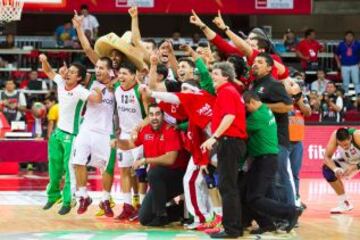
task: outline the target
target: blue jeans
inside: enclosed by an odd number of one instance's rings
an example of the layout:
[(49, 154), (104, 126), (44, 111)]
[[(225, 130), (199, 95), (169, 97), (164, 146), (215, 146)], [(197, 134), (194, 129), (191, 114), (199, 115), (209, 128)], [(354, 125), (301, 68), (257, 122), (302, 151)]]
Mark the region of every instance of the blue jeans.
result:
[(285, 147), (281, 145), (279, 145), (279, 151), (277, 161), (278, 159), (278, 166), (275, 177), (275, 181), (272, 187), (270, 195), (273, 199), (281, 202), (285, 204), (294, 205), (295, 203), (295, 199), (292, 184), (291, 186), (290, 178), (287, 167), (288, 167), (289, 150)]
[(300, 140), (299, 142), (292, 142), (291, 141), (289, 150), (290, 152), (289, 158), (290, 160), (291, 168), (293, 176), (296, 192), (296, 196), (298, 197), (300, 196), (299, 191), (299, 174), (301, 169), (303, 157), (303, 144)]
[(359, 66), (357, 65), (353, 65), (355, 66), (343, 66), (341, 67), (341, 71), (343, 83), (343, 87), (345, 91), (345, 93), (347, 93), (349, 89), (350, 77), (351, 77), (352, 82), (355, 86), (355, 88), (356, 94), (360, 94), (360, 82), (359, 77), (360, 79), (359, 72)]

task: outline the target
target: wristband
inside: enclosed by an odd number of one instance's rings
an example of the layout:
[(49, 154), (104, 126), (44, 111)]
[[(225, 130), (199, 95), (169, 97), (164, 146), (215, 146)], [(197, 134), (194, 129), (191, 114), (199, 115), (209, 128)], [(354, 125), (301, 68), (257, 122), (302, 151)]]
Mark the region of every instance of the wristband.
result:
[(207, 27), (207, 25), (204, 25), (200, 27), (200, 30), (204, 31)]
[(343, 172), (343, 169), (339, 167), (337, 167), (333, 169), (334, 174), (335, 173), (339, 170)]

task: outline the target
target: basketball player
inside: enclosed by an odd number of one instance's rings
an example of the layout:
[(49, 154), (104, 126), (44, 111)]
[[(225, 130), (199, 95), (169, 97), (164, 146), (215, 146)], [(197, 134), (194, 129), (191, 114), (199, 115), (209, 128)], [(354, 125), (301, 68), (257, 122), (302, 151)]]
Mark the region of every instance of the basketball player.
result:
[(80, 205), (77, 212), (81, 214), (85, 212), (92, 201), (86, 190), (87, 176), (87, 171), (86, 166), (99, 167), (102, 173), (103, 189), (104, 190), (102, 200), (99, 206), (107, 217), (113, 217), (113, 212), (111, 208), (110, 193), (112, 185), (114, 168), (116, 154), (115, 150), (111, 149), (108, 143), (113, 133), (113, 118), (115, 103), (114, 93), (109, 90), (111, 83), (110, 70), (111, 72), (111, 59), (104, 57), (98, 60), (95, 67), (96, 81), (90, 82), (90, 89), (92, 90), (96, 88), (101, 89), (102, 95), (102, 101), (99, 103), (94, 103), (88, 102), (86, 106), (86, 112), (83, 119), (79, 133), (74, 142), (74, 153), (71, 161), (75, 168), (76, 180), (78, 191), (80, 198)]
[[(62, 197), (63, 204), (58, 213), (61, 215), (67, 214), (71, 209), (71, 200), (72, 196), (71, 192), (69, 159), (72, 149), (72, 144), (75, 137), (78, 133), (80, 121), (80, 117), (85, 100), (92, 103), (97, 103), (101, 101), (102, 95), (100, 89), (96, 88), (91, 92), (83, 87), (80, 83), (83, 82), (86, 76), (86, 69), (83, 65), (75, 63), (71, 64), (70, 68), (64, 73), (65, 78), (55, 73), (49, 64), (45, 55), (41, 54), (39, 57), (44, 73), (57, 84), (57, 89), (59, 104), (59, 119), (57, 127), (53, 132), (49, 140), (49, 175), (50, 181), (46, 190), (48, 198), (46, 205), (42, 208), (45, 210), (49, 209)], [(62, 194), (60, 192), (60, 183), (65, 170), (65, 183)]]
[[(340, 128), (333, 132), (326, 148), (323, 169), (323, 175), (330, 185), (334, 190), (338, 196), (338, 206), (330, 210), (331, 214), (336, 214), (343, 213), (349, 211), (353, 209), (353, 207), (348, 200), (347, 195), (346, 197), (344, 186), (341, 178), (350, 178), (354, 176), (359, 172), (360, 168), (360, 131), (352, 128)], [(338, 148), (339, 154), (335, 156), (333, 156)]]
[[(115, 85), (115, 95), (119, 120), (120, 131), (121, 131), (119, 138), (125, 140), (131, 139), (131, 134), (134, 129), (140, 128), (146, 124), (144, 120), (146, 116), (145, 108), (147, 110), (148, 101), (147, 97), (139, 92), (139, 85), (136, 80), (136, 69), (135, 65), (129, 62), (123, 62), (120, 67), (118, 74), (119, 83)], [(122, 213), (115, 219), (122, 220), (135, 220), (133, 219), (137, 214), (137, 212), (131, 204), (131, 172), (133, 161), (142, 158), (143, 154), (142, 146), (141, 146), (134, 149), (125, 151), (119, 149), (119, 163), (121, 178), (122, 199), (124, 204)]]

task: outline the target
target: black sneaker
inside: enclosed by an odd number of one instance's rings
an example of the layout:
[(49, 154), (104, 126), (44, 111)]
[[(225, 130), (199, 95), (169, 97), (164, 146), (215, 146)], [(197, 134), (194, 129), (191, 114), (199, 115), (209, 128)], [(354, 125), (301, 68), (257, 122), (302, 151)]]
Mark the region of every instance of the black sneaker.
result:
[(70, 206), (62, 206), (60, 210), (58, 212), (59, 215), (64, 215), (70, 212), (71, 208)]
[(45, 210), (47, 210), (51, 208), (56, 202), (57, 201), (53, 202), (48, 201), (43, 207), (42, 209)]
[(167, 216), (159, 216), (161, 217), (156, 217), (148, 224), (146, 225), (149, 226), (158, 227), (167, 225), (168, 223), (169, 225), (169, 221)]

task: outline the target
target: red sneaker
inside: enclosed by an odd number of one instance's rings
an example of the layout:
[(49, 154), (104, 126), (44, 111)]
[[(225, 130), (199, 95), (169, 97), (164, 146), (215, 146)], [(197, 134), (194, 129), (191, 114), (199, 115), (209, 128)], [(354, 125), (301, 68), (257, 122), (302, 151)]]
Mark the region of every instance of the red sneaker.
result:
[(213, 228), (205, 229), (203, 232), (210, 235), (211, 234), (213, 234), (221, 232), (222, 229), (220, 227), (217, 227)]
[(214, 219), (210, 222), (204, 223), (200, 225), (195, 229), (199, 231), (205, 231), (203, 230), (215, 228), (220, 226), (222, 222), (222, 217), (218, 215), (215, 215)]
[(139, 211), (137, 208), (129, 218), (128, 220), (132, 222), (134, 222), (138, 221), (139, 217)]
[(120, 215), (119, 215), (114, 219), (122, 221), (125, 220), (129, 220), (130, 217), (136, 213), (136, 212), (135, 208), (132, 205), (125, 203), (124, 202), (123, 209)]
[(78, 214), (82, 214), (86, 212), (89, 205), (91, 205), (92, 201), (93, 200), (89, 197), (85, 198), (84, 197), (80, 197), (79, 203), (79, 207), (77, 211)]
[(104, 210), (104, 213), (106, 217), (113, 217), (114, 215), (113, 211), (111, 207), (111, 204), (109, 200), (104, 200), (106, 201), (102, 201), (100, 204), (100, 208)]

